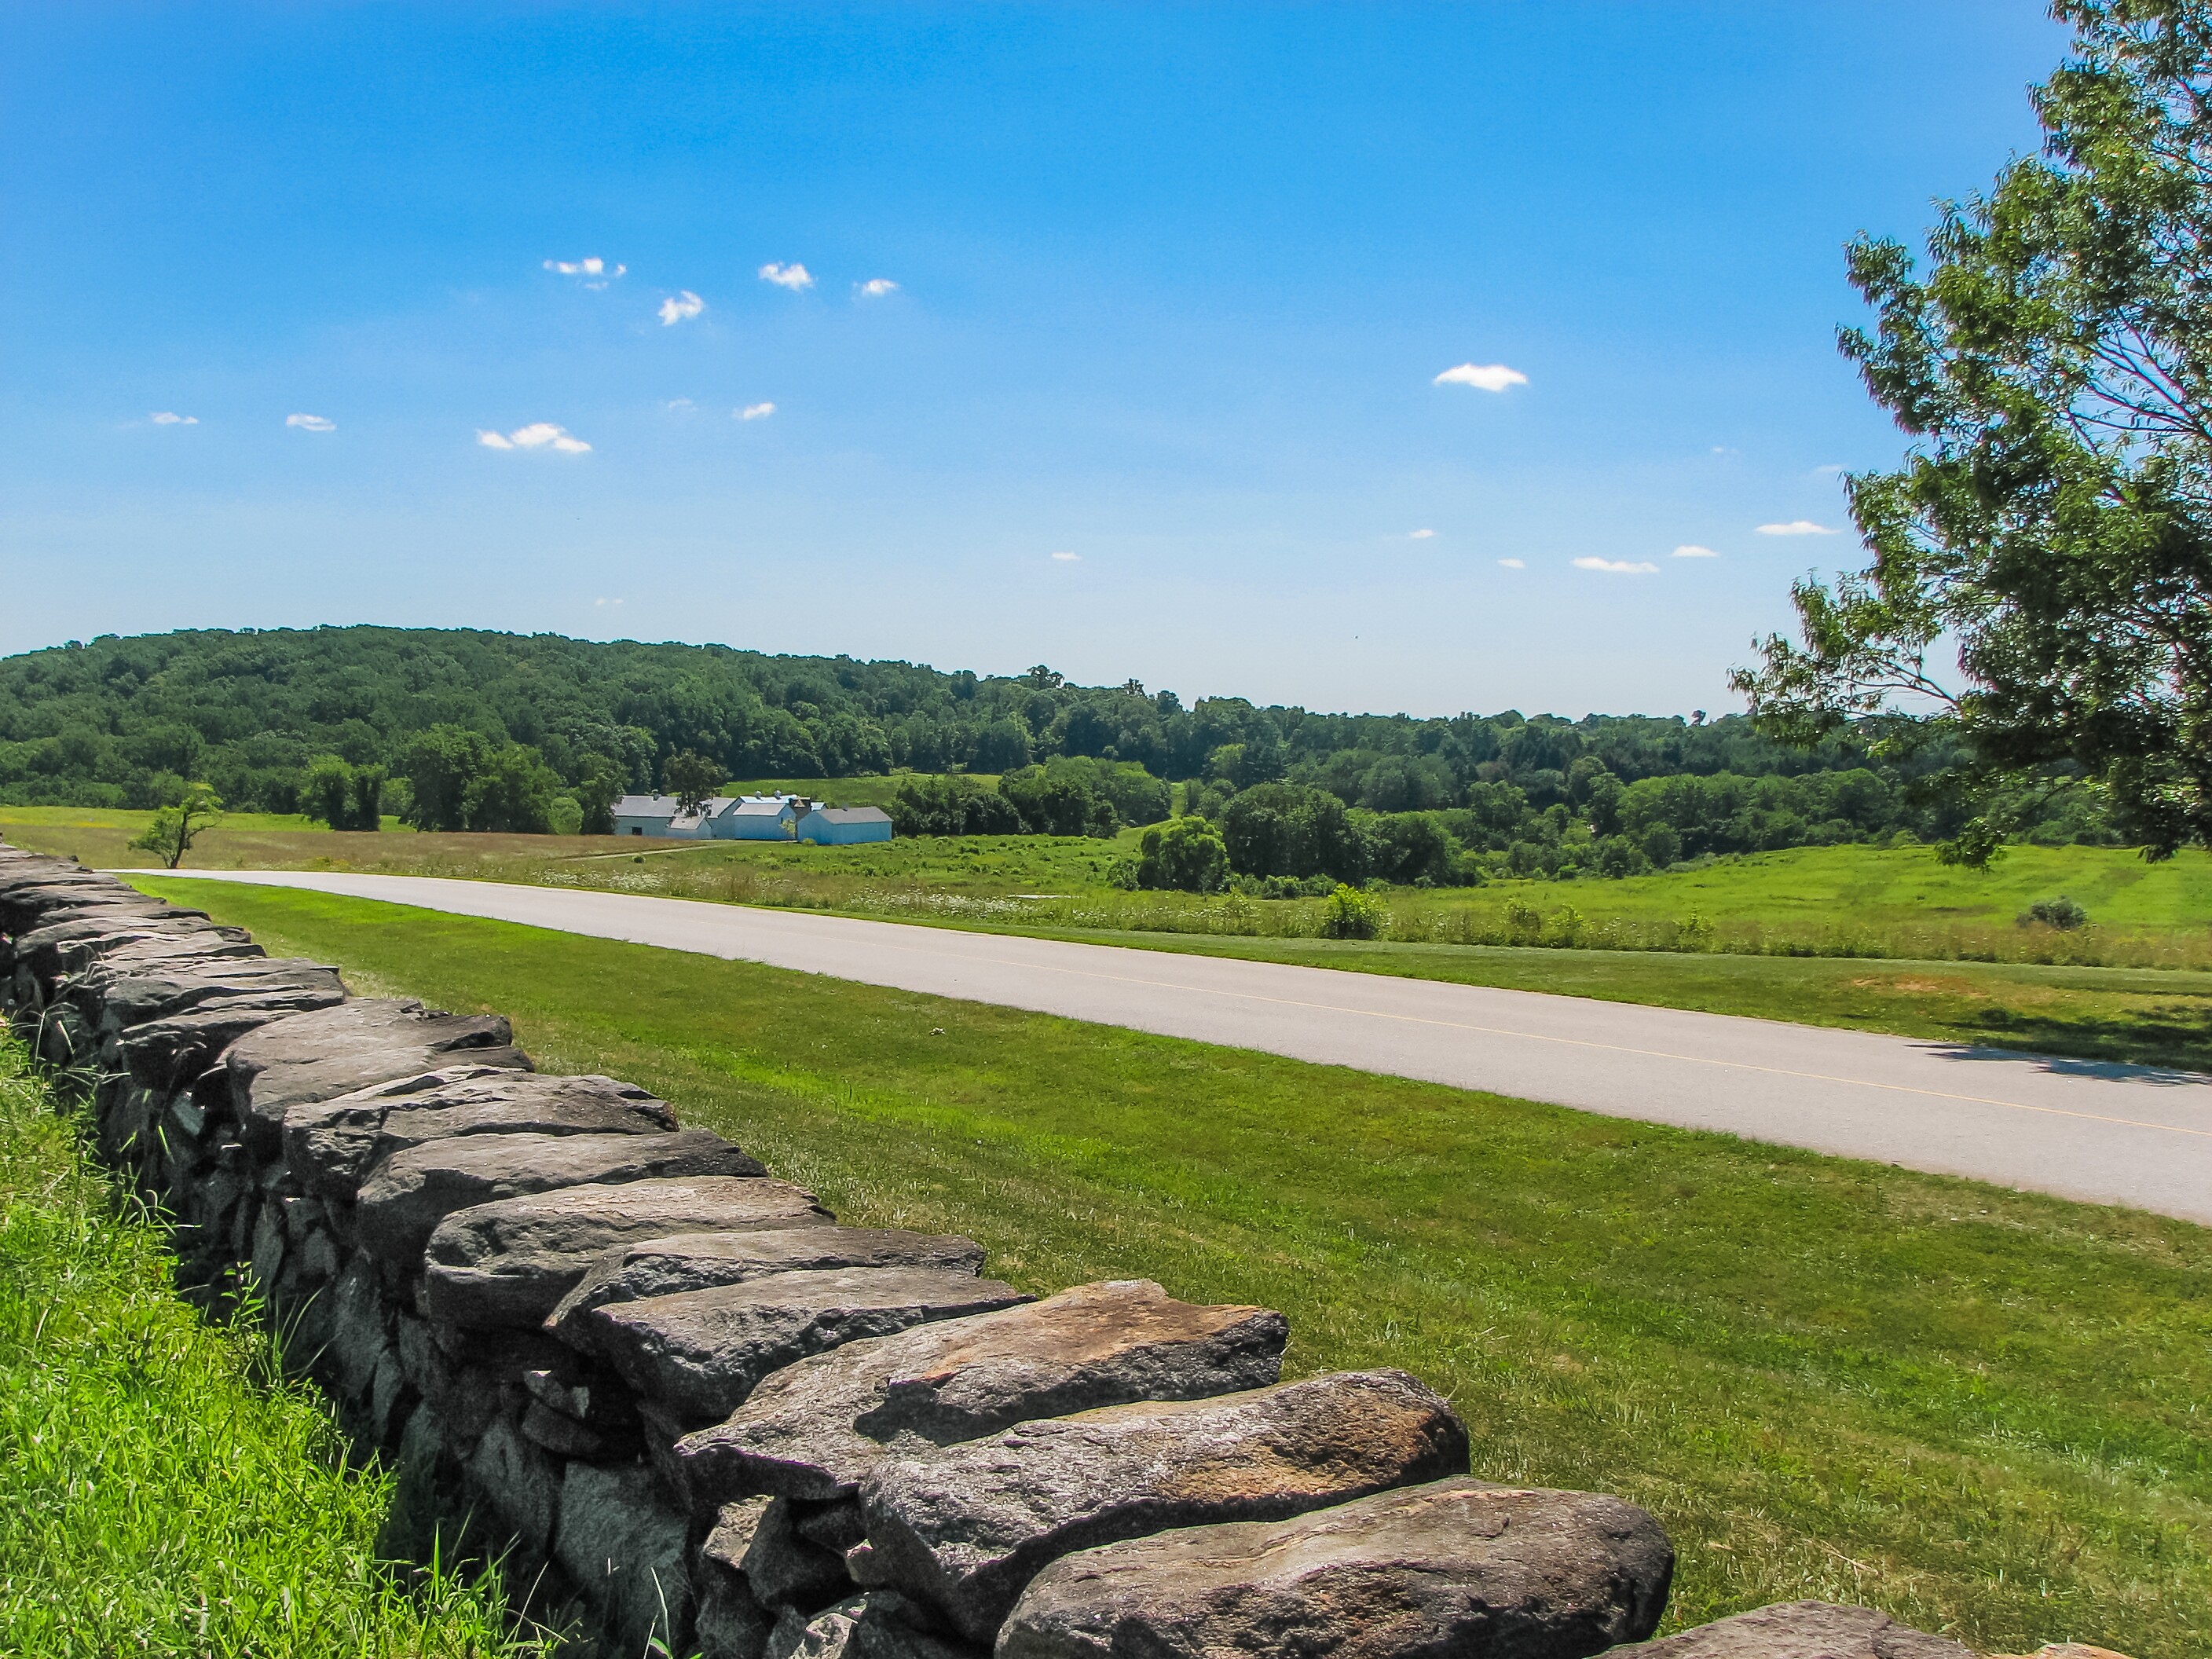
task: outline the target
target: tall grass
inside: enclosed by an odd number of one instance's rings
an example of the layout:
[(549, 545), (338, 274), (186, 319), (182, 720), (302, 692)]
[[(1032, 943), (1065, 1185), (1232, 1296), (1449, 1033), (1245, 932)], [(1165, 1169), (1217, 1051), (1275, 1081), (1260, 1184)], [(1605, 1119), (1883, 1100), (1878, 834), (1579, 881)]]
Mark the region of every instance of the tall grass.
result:
[(269, 1331), (256, 1319), (212, 1326), (177, 1297), (160, 1228), (87, 1161), (75, 1130), (15, 1042), (0, 1039), (0, 1652), (62, 1659), (158, 1655), (326, 1659), (328, 1655), (518, 1656), (547, 1650), (535, 1638), (512, 1633), (496, 1581), (436, 1565), (409, 1569), (380, 1559), (375, 1541), (392, 1493), (388, 1474), (355, 1462), (329, 1412), (310, 1387), (282, 1375)]

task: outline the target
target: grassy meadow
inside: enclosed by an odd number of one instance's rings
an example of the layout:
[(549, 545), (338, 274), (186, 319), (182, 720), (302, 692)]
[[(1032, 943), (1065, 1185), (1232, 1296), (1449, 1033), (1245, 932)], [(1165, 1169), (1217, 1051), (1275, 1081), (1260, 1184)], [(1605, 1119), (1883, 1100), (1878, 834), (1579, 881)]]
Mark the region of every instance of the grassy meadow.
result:
[[(2212, 1070), (2212, 855), (2194, 851), (2155, 866), (2121, 849), (2016, 847), (1988, 874), (1944, 868), (1926, 848), (1836, 847), (1714, 860), (1624, 881), (1501, 881), (1479, 889), (1384, 892), (1382, 937), (1362, 941), (1324, 938), (1322, 902), (1127, 892), (1109, 884), (1109, 871), (1134, 848), (1135, 830), (1112, 841), (1028, 836), (916, 838), (849, 848), (490, 835), (344, 834), (233, 819), (209, 835), (187, 860), (200, 868), (289, 867), (464, 877), (836, 912), (946, 926), (1273, 960), (2017, 1048), (2082, 1058)], [(94, 865), (141, 864), (124, 844), (146, 815), (0, 807), (0, 836), (43, 851), (79, 853)], [(2089, 926), (2064, 933), (2015, 921), (2030, 903), (2063, 894), (2088, 910)]]
[(326, 1408), (311, 1388), (281, 1378), (267, 1331), (252, 1322), (210, 1326), (175, 1295), (161, 1230), (131, 1208), (84, 1155), (75, 1128), (12, 1040), (0, 1042), (0, 1652), (53, 1659), (253, 1654), (258, 1659), (323, 1659), (336, 1654), (489, 1659), (546, 1652), (545, 1644), (513, 1633), (496, 1587), (435, 1571), (402, 1569), (380, 1559), (376, 1540), (392, 1498), (388, 1474), (353, 1465)]
[(1704, 1134), (799, 974), (325, 896), (145, 877), (140, 884), (251, 927), (267, 946), (341, 963), (354, 987), (507, 1012), (544, 1066), (632, 1077), (817, 1190), (852, 1221), (965, 1231), (989, 1247), (992, 1271), (1037, 1291), (1104, 1276), (1152, 1276), (1187, 1297), (1268, 1302), (1292, 1317), (1291, 1371), (1402, 1364), (1447, 1390), (1469, 1420), (1482, 1474), (1622, 1492), (1659, 1514), (1682, 1553), (1668, 1629), (1782, 1598), (1862, 1601), (1994, 1652), (2072, 1637), (2160, 1659), (2212, 1650), (2212, 1446), (2202, 1414), (2212, 1391), (2212, 1233), (2178, 1222)]

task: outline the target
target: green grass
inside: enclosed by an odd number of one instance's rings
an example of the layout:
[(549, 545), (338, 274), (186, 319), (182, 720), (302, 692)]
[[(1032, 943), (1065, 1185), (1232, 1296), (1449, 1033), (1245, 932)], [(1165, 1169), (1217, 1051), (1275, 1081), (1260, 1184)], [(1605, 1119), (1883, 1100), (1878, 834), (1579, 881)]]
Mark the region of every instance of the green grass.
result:
[[(721, 787), (725, 795), (798, 794), (823, 804), (848, 806), (869, 805), (889, 806), (900, 787), (915, 775), (911, 773), (840, 778), (774, 777), (729, 781)], [(995, 787), (999, 775), (969, 774), (970, 777), (985, 790)]]
[(392, 1496), (389, 1476), (348, 1465), (339, 1433), (312, 1389), (278, 1376), (269, 1336), (257, 1323), (210, 1326), (175, 1296), (159, 1229), (120, 1206), (115, 1189), (83, 1157), (73, 1128), (12, 1041), (0, 1042), (0, 1652), (51, 1659), (111, 1659), (114, 1656), (486, 1656), (543, 1651), (507, 1634), (496, 1589), (446, 1572), (404, 1571), (380, 1561), (374, 1544)]
[[(225, 827), (209, 836), (187, 862), (204, 867), (293, 867), (462, 877), (829, 911), (971, 928), (1333, 966), (2015, 1048), (2085, 1058), (2212, 1070), (2212, 854), (2195, 851), (2156, 866), (2118, 849), (2017, 848), (1989, 875), (1943, 868), (1927, 848), (1818, 848), (1723, 860), (1623, 882), (1501, 883), (1474, 890), (1389, 892), (1389, 937), (1365, 944), (1322, 939), (1319, 902), (1122, 892), (1107, 886), (1108, 872), (1135, 842), (1023, 836), (915, 839), (848, 848), (471, 835), (337, 835)], [(123, 849), (126, 830), (10, 824), (0, 808), (0, 832), (39, 851), (87, 851), (95, 865), (143, 862)], [(2063, 893), (2085, 904), (2095, 922), (2076, 933), (2014, 925), (2029, 902)]]
[(1657, 1512), (1682, 1553), (1668, 1629), (1776, 1600), (1815, 1595), (1869, 1603), (1993, 1651), (2073, 1637), (2154, 1659), (2212, 1652), (2212, 1233), (2178, 1222), (1664, 1127), (763, 968), (310, 894), (149, 878), (143, 884), (252, 927), (268, 947), (341, 963), (356, 989), (402, 989), (459, 1009), (499, 1008), (549, 1069), (607, 1071), (656, 1088), (691, 1121), (721, 1129), (860, 1222), (963, 1231), (990, 1248), (992, 1271), (1036, 1291), (1106, 1276), (1153, 1276), (1184, 1297), (1271, 1303), (1292, 1317), (1291, 1370), (1403, 1364), (1449, 1392), (1470, 1424), (1482, 1474), (1624, 1493)]

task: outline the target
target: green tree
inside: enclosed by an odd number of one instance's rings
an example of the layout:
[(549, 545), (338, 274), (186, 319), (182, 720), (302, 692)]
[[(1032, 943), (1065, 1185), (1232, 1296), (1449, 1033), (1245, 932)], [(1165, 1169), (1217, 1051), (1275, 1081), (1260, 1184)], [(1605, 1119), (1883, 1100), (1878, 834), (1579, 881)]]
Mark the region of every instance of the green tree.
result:
[(157, 809), (148, 828), (128, 843), (131, 848), (151, 852), (162, 858), (167, 868), (175, 869), (191, 849), (198, 836), (220, 820), (222, 804), (211, 787), (204, 782), (186, 784), (177, 801)]
[(301, 810), (307, 816), (337, 830), (349, 827), (352, 814), (353, 769), (340, 757), (327, 754), (311, 761), (301, 781)]
[(1143, 831), (1135, 871), (1136, 885), (1143, 889), (1184, 890), (1202, 893), (1217, 891), (1224, 884), (1228, 872), (1228, 854), (1218, 829), (1203, 818), (1185, 817), (1150, 827)]
[(470, 817), (475, 795), (491, 757), (492, 745), (481, 733), (449, 724), (440, 724), (414, 734), (403, 750), (398, 769), (410, 787), (409, 821), (420, 830), (453, 831), (471, 829)]
[(685, 812), (698, 812), (725, 781), (725, 770), (718, 763), (690, 750), (681, 750), (670, 757), (663, 766), (664, 787), (678, 799), (680, 809)]
[[(1829, 585), (1808, 576), (1793, 590), (1802, 638), (1765, 640), (1761, 665), (1735, 676), (1765, 730), (1802, 743), (1836, 731), (1853, 715), (1885, 718), (1893, 755), (1954, 733), (1971, 747), (1954, 780), (1973, 815), (1943, 848), (1951, 860), (1984, 863), (2051, 791), (2086, 781), (2154, 858), (2212, 836), (2212, 9), (2201, 0), (2060, 0), (2053, 14), (2075, 28), (2073, 57), (2032, 94), (2046, 137), (2041, 154), (2008, 165), (1990, 192), (1951, 208), (1929, 238), (1926, 276), (1898, 243), (1863, 239), (1850, 248), (1850, 275), (1879, 315), (1875, 331), (1844, 330), (1840, 344), (1916, 446), (1900, 470), (1849, 478), (1850, 507), (1872, 562)], [(1954, 641), (1964, 688), (1954, 691), (1929, 653)]]
[(561, 781), (532, 747), (510, 744), (491, 751), (469, 789), (465, 804), (465, 824), (469, 830), (507, 833), (544, 834), (551, 831), (553, 805)]

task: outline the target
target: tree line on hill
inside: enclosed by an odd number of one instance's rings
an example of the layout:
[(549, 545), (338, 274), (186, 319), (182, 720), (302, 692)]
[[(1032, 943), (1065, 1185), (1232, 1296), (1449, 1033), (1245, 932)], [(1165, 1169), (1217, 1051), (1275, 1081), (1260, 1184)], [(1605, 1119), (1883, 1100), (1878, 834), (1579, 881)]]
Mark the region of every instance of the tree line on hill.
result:
[[(1849, 725), (1807, 749), (1768, 741), (1744, 718), (1336, 715), (1211, 696), (1186, 708), (1174, 692), (1073, 685), (1047, 667), (992, 678), (896, 662), (765, 655), (727, 647), (362, 627), (105, 637), (0, 659), (0, 800), (13, 803), (154, 807), (204, 781), (233, 809), (305, 812), (338, 827), (371, 828), (384, 813), (440, 830), (604, 831), (618, 794), (746, 775), (846, 777), (911, 769), (892, 809), (900, 834), (1108, 834), (1183, 812), (1218, 829), (1231, 876), (1280, 883), (1334, 878), (1443, 883), (1495, 873), (1617, 874), (1704, 854), (1954, 832), (1942, 782), (1962, 756), (1924, 746), (1902, 765), (1877, 757)], [(2111, 830), (2079, 801), (2023, 830), (2033, 840), (2109, 841)]]

